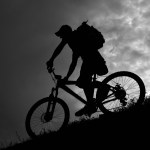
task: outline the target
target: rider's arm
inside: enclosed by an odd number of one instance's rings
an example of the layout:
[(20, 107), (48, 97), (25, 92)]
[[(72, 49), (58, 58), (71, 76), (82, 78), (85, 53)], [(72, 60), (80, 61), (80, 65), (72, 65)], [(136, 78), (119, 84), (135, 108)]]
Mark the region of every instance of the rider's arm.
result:
[(54, 60), (60, 53), (66, 44), (67, 44), (65, 40), (62, 40), (60, 44), (58, 45), (53, 54), (49, 61), (48, 60), (47, 65), (48, 67), (52, 67), (53, 66), (53, 62)]
[(77, 54), (73, 53), (72, 57), (72, 61), (70, 65), (69, 70), (65, 78), (67, 81), (69, 77), (70, 77), (74, 70), (76, 66), (77, 62), (77, 61), (79, 57)]

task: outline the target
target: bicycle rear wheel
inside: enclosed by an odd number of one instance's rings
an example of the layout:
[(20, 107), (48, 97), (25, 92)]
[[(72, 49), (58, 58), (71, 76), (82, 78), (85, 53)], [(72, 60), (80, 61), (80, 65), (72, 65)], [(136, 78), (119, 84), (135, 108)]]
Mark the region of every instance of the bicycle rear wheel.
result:
[[(54, 100), (52, 100), (48, 97), (47, 97), (40, 100), (33, 105), (29, 111), (27, 115), (25, 123), (26, 129), (26, 130), (28, 134), (31, 138), (35, 138), (41, 135), (62, 129), (68, 124), (70, 115), (68, 106), (67, 105), (64, 101), (58, 98), (54, 98)], [(50, 113), (54, 104), (55, 101), (55, 106), (53, 115), (51, 119), (48, 119), (48, 115), (47, 111), (48, 103), (50, 103), (50, 108), (49, 113)], [(47, 114), (47, 116), (45, 115)]]
[[(100, 110), (104, 113), (108, 113), (119, 112), (127, 109), (132, 108), (139, 105), (144, 101), (145, 97), (145, 86), (141, 78), (135, 74), (131, 72), (125, 71), (121, 71), (112, 74), (105, 78), (102, 82), (102, 87), (98, 89), (96, 97), (98, 101)], [(106, 85), (111, 85), (108, 87), (112, 87), (106, 92), (108, 93), (105, 92), (108, 86)], [(104, 99), (104, 95), (101, 93), (106, 93), (105, 97)], [(103, 100), (102, 98), (103, 96)]]

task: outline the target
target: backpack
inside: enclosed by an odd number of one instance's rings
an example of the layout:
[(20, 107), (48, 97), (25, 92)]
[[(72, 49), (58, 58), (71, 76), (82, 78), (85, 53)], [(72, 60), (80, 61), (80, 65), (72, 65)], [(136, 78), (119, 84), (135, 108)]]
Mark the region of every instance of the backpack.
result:
[(87, 22), (83, 22), (75, 31), (79, 41), (80, 41), (80, 46), (85, 47), (85, 46), (89, 48), (91, 48), (97, 50), (103, 47), (103, 45), (105, 42), (105, 40), (103, 36), (100, 31), (99, 31), (95, 28), (94, 27), (87, 24)]

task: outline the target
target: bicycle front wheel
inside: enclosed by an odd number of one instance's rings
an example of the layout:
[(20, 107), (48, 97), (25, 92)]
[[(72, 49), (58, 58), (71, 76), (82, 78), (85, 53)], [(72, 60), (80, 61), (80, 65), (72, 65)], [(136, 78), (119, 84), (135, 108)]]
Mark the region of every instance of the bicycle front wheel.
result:
[[(25, 124), (27, 133), (31, 138), (35, 138), (41, 135), (62, 129), (68, 124), (70, 115), (68, 106), (67, 105), (64, 101), (58, 98), (54, 98), (54, 100), (52, 100), (48, 97), (47, 97), (40, 100), (33, 105), (29, 111), (26, 118)], [(55, 104), (53, 111), (53, 113), (51, 119), (49, 114), (48, 116), (47, 109), (49, 103), (50, 105), (49, 112), (51, 112), (54, 104)]]
[[(135, 106), (142, 104), (145, 98), (145, 86), (141, 78), (137, 75), (131, 72), (125, 71), (121, 71), (112, 74), (105, 78), (102, 82), (102, 87), (98, 89), (96, 97), (99, 102), (99, 107), (103, 113), (108, 113), (117, 112), (131, 108), (135, 108)], [(104, 95), (101, 94), (106, 90), (109, 85), (111, 87), (107, 92), (104, 99), (101, 99)]]

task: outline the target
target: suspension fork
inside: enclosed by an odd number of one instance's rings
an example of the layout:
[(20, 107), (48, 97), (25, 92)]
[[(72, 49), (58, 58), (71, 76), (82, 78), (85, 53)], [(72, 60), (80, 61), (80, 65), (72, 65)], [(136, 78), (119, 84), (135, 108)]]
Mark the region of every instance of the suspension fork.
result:
[[(56, 104), (56, 100), (55, 100), (58, 94), (58, 89), (54, 88), (52, 88), (52, 91), (49, 97), (49, 100), (46, 112), (47, 115), (48, 113), (50, 116), (49, 115), (50, 119), (52, 119), (54, 111)], [(56, 92), (55, 94), (53, 93)], [(52, 106), (52, 107), (51, 108), (51, 106)], [(50, 111), (50, 109), (51, 109), (51, 110)]]

